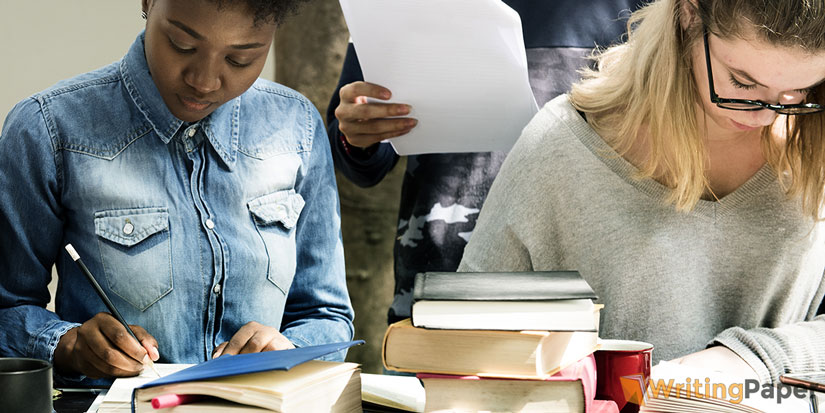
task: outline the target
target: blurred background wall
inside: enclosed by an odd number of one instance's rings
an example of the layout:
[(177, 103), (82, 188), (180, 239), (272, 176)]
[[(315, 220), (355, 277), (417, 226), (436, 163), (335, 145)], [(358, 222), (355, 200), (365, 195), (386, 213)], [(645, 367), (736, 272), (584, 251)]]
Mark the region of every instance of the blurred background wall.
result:
[[(5, 119), (7, 113), (17, 102), (61, 80), (115, 62), (123, 56), (143, 26), (139, 0), (38, 0), (22, 1), (0, 0), (0, 80), (0, 119)], [(404, 167), (403, 160), (389, 177), (373, 189), (360, 189), (339, 177), (344, 245), (347, 264), (347, 280), (356, 314), (356, 337), (367, 341), (366, 345), (350, 350), (348, 360), (363, 364), (364, 372), (381, 372), (380, 350), (383, 334), (386, 328), (386, 314), (393, 292), (392, 255), (401, 177)], [(337, 0), (311, 0), (296, 17), (291, 18), (279, 30), (262, 77), (280, 82), (297, 90), (311, 99), (323, 116), (330, 96), (335, 87), (345, 51), (348, 34)]]

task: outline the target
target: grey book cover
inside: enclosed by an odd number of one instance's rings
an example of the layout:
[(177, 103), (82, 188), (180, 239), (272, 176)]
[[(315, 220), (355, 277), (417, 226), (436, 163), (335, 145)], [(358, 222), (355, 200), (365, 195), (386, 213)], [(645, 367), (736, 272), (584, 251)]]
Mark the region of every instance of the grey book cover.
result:
[(597, 299), (597, 295), (577, 271), (537, 271), (533, 272), (427, 272), (416, 274), (413, 293), (413, 301), (426, 300), (486, 301), (540, 301), (582, 299)]

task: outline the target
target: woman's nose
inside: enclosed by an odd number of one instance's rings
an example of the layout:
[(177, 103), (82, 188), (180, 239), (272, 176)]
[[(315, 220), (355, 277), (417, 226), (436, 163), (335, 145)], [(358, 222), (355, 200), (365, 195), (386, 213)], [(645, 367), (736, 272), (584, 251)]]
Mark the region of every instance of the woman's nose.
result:
[(184, 80), (186, 84), (202, 94), (207, 94), (219, 89), (221, 86), (220, 73), (216, 66), (216, 65), (201, 61), (199, 64), (194, 65), (188, 69), (184, 75)]
[(797, 104), (801, 103), (804, 99), (807, 94), (799, 92), (793, 91), (795, 92), (783, 92), (780, 96), (779, 100), (779, 104)]

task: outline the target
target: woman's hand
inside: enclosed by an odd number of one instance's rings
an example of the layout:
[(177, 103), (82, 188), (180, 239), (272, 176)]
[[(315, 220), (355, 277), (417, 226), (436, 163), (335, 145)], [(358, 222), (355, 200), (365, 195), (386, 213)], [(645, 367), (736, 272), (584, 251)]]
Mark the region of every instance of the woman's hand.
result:
[(147, 357), (155, 361), (159, 358), (157, 341), (140, 326), (130, 324), (130, 327), (141, 343), (136, 343), (124, 326), (108, 313), (99, 313), (80, 326), (72, 329), (62, 336), (54, 353), (54, 363), (57, 371), (62, 372), (78, 373), (93, 378), (135, 376), (143, 370)]
[(237, 332), (233, 336), (230, 341), (222, 343), (214, 349), (212, 357), (216, 358), (222, 355), (231, 355), (296, 348), (291, 342), (276, 329), (253, 321), (246, 324)]
[(358, 81), (346, 85), (339, 90), (340, 102), (334, 113), (339, 123), (339, 129), (344, 135), (350, 145), (361, 148), (366, 148), (384, 140), (406, 134), (417, 124), (417, 120), (410, 118), (389, 118), (392, 117), (408, 115), (411, 109), (409, 105), (403, 104), (369, 103), (368, 98), (387, 100), (392, 96), (390, 90), (381, 86), (366, 82)]
[(724, 373), (730, 376), (746, 379), (750, 379), (759, 380), (758, 374), (748, 363), (731, 350), (723, 346), (715, 346), (710, 348), (675, 359), (670, 361), (677, 363)]

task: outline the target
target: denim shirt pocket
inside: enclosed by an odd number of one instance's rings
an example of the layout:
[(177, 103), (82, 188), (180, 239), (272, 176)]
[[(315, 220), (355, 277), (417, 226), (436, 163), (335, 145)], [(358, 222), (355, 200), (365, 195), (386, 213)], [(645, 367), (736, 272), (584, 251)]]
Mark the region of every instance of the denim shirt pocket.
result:
[(258, 232), (265, 246), (268, 259), (267, 279), (287, 295), (292, 282), (296, 268), (296, 257), (297, 253), (294, 229), (305, 203), (303, 197), (293, 189), (276, 192), (253, 199), (247, 205), (252, 215)]
[(94, 220), (101, 260), (108, 286), (113, 292), (139, 310), (144, 311), (161, 298), (172, 290), (171, 247), (168, 212), (166, 208), (136, 208), (95, 212)]

